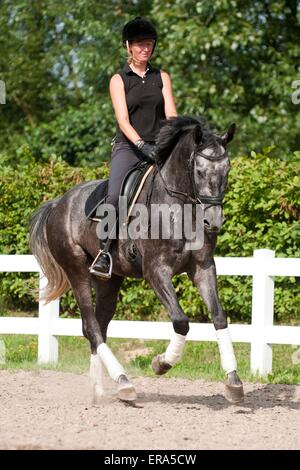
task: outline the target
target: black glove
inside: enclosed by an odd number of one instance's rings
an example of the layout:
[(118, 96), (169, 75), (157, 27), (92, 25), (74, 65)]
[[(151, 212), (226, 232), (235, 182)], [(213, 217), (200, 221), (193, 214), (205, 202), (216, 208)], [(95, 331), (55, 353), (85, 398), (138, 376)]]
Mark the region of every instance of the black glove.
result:
[(148, 161), (153, 162), (155, 162), (156, 156), (156, 146), (145, 142), (140, 148), (140, 149), (145, 156), (146, 156)]

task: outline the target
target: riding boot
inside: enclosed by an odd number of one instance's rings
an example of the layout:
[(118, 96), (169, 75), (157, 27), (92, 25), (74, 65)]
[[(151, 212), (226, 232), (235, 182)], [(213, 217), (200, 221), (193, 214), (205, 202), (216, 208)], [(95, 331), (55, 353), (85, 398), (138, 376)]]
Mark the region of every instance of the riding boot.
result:
[(90, 273), (103, 278), (108, 279), (111, 277), (112, 265), (112, 258), (108, 250), (109, 246), (107, 247), (108, 243), (108, 239), (100, 239), (100, 250), (90, 268)]
[[(104, 239), (102, 231), (101, 235), (102, 235), (99, 239), (100, 245), (100, 250), (98, 253), (89, 270), (91, 274), (93, 274), (104, 279), (110, 279), (112, 271), (112, 265), (113, 263), (111, 255), (109, 252), (109, 250), (113, 241), (113, 235), (115, 230), (115, 226), (111, 231)], [(100, 218), (100, 224), (103, 222)]]

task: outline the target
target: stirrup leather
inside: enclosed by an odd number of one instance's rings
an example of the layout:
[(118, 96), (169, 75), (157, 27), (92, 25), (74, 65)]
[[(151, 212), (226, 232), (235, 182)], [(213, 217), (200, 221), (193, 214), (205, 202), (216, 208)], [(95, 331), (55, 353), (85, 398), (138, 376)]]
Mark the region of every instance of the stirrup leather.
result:
[[(89, 271), (90, 273), (102, 278), (107, 279), (111, 278), (112, 270), (112, 266), (113, 262), (111, 254), (108, 252), (103, 251), (105, 250), (100, 250), (97, 255), (89, 269)], [(94, 269), (94, 266), (97, 261), (102, 253), (105, 253), (109, 258), (109, 271), (106, 273), (98, 271)]]

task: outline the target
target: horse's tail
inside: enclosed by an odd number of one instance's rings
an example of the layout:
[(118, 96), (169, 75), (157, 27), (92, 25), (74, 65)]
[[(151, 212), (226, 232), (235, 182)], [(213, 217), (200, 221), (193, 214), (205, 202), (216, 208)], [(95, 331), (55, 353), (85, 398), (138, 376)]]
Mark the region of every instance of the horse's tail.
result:
[(30, 235), (29, 240), (31, 252), (35, 255), (48, 282), (42, 293), (42, 299), (47, 303), (58, 298), (70, 288), (69, 283), (66, 275), (64, 271), (56, 261), (53, 256), (49, 248), (47, 237), (47, 221), (50, 214), (53, 209), (57, 204), (58, 199), (55, 199), (43, 204), (33, 215), (30, 220)]

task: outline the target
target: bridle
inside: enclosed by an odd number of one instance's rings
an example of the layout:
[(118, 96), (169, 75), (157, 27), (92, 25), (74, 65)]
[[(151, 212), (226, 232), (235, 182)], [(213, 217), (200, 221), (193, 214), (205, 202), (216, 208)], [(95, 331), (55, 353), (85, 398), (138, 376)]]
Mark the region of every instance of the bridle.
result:
[(191, 183), (192, 183), (194, 198), (196, 198), (199, 204), (202, 206), (203, 210), (207, 209), (212, 206), (223, 206), (223, 200), (225, 192), (223, 192), (216, 196), (209, 196), (205, 195), (197, 194), (197, 189), (195, 183), (194, 175), (195, 157), (196, 155), (211, 161), (213, 162), (222, 160), (227, 157), (226, 151), (219, 155), (212, 156), (207, 154), (203, 152), (205, 148), (200, 151), (193, 151), (190, 157), (188, 164), (188, 172)]
[(202, 151), (209, 147), (207, 146), (201, 149), (195, 149), (191, 154), (188, 161), (188, 173), (189, 179), (191, 183), (193, 191), (193, 197), (188, 193), (183, 192), (169, 188), (166, 183), (161, 173), (160, 169), (158, 165), (156, 165), (158, 172), (166, 190), (170, 195), (179, 195), (183, 196), (189, 200), (194, 204), (199, 204), (204, 211), (212, 206), (223, 206), (224, 191), (216, 196), (212, 196), (202, 195), (197, 193), (197, 189), (195, 183), (194, 177), (195, 157), (199, 156), (211, 161), (220, 161), (227, 157), (226, 149), (222, 154), (215, 156), (208, 155)]

